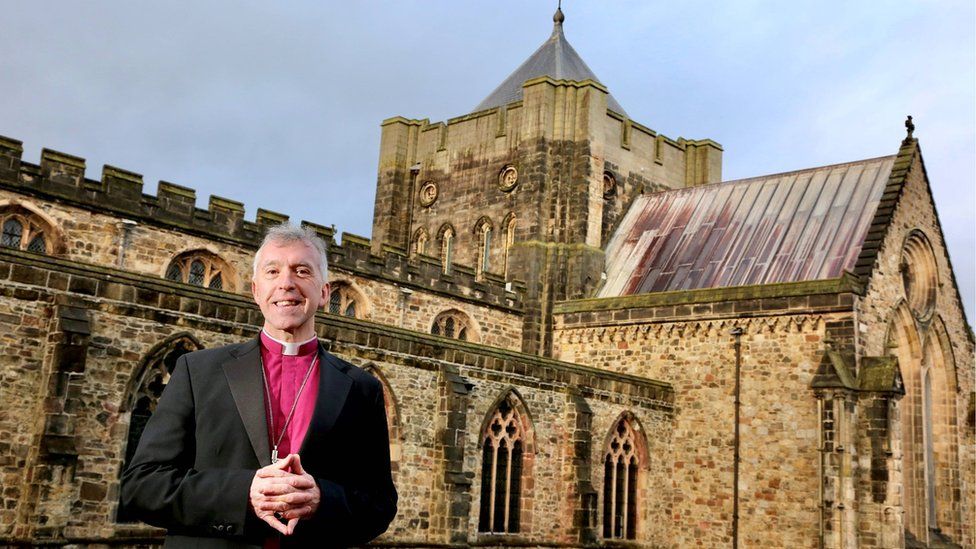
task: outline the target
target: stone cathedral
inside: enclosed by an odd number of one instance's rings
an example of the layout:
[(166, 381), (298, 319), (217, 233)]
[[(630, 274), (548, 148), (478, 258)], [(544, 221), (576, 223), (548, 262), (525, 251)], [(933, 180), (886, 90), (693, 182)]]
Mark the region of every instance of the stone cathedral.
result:
[[(319, 318), (319, 335), (333, 353), (367, 370), (384, 385), (399, 513), (376, 547), (974, 547), (974, 336), (964, 314), (917, 137), (892, 134), (890, 155), (734, 181), (722, 181), (722, 147), (713, 140), (668, 137), (632, 119), (566, 39), (559, 10), (549, 38), (471, 112), (442, 122), (396, 116), (383, 121), (372, 235), (369, 239), (306, 222), (329, 243), (331, 301)], [(147, 547), (161, 544), (162, 532), (118, 513), (119, 478), (180, 354), (253, 338), (263, 321), (250, 296), (250, 261), (266, 226), (287, 218), (261, 208), (247, 221), (241, 202), (215, 196), (201, 209), (194, 189), (160, 181), (156, 195), (143, 194), (142, 175), (109, 165), (90, 177), (84, 158), (45, 149), (36, 165), (23, 157), (21, 142), (0, 136), (0, 546)]]

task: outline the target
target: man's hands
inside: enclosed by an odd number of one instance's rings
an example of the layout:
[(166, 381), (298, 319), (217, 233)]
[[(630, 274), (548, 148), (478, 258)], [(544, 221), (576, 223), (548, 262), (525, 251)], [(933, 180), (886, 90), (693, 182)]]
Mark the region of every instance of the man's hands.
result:
[(314, 515), (319, 505), (321, 493), (313, 478), (302, 469), (299, 454), (290, 454), (286, 457), (257, 471), (250, 487), (249, 504), (259, 518), (284, 535), (291, 535), (294, 531), (299, 519), (308, 518)]

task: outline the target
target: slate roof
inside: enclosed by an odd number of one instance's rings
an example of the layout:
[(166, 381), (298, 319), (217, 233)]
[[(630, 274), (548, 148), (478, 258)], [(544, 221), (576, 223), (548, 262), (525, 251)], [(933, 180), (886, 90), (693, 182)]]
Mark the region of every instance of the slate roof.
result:
[(895, 155), (873, 159), (656, 193), (637, 197), (607, 246), (607, 278), (597, 297), (608, 297), (653, 292), (791, 282), (839, 277), (845, 271), (853, 271), (894, 165)]
[[(565, 38), (562, 24), (565, 19), (561, 9), (557, 9), (554, 19), (554, 29), (548, 40), (544, 43), (504, 81), (476, 107), (474, 111), (479, 111), (502, 106), (514, 101), (522, 99), (522, 86), (525, 81), (542, 76), (574, 81), (592, 80), (602, 84), (596, 76)], [(608, 109), (622, 115), (628, 115), (612, 95), (608, 94)]]

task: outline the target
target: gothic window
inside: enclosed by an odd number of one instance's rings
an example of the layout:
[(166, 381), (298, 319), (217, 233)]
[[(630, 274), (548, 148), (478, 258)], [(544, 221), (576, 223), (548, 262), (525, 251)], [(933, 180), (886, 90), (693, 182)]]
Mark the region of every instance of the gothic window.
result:
[(482, 217), (476, 225), (476, 233), (479, 239), (480, 245), (480, 250), (478, 262), (478, 274), (481, 275), (490, 270), (490, 260), (493, 228), (491, 222), (487, 217)]
[(331, 283), (329, 306), (329, 311), (331, 314), (344, 316), (355, 318), (363, 318), (365, 315), (365, 310), (364, 300), (361, 294), (347, 282), (343, 281), (336, 281)]
[(637, 495), (639, 460), (637, 453), (637, 436), (628, 418), (624, 417), (617, 422), (606, 450), (604, 464), (603, 511), (603, 538), (635, 539), (637, 515)]
[(20, 250), (24, 250), (36, 253), (50, 253), (54, 250), (48, 223), (44, 221), (37, 215), (22, 207), (13, 206), (0, 209), (0, 227), (3, 231), (0, 235), (0, 246)]
[(479, 527), (479, 532), (490, 533), (517, 533), (520, 529), (520, 520), (522, 489), (522, 474), (525, 449), (525, 436), (523, 424), (513, 396), (508, 394), (500, 403), (493, 413), (482, 437), (482, 458)]
[[(144, 361), (141, 377), (136, 380), (138, 384), (130, 393), (129, 409), (130, 413), (129, 426), (123, 466), (120, 471), (128, 467), (134, 455), (143, 432), (176, 365), (177, 360), (185, 354), (202, 348), (191, 336), (179, 336), (156, 347)], [(116, 522), (135, 522), (120, 512)]]
[(441, 256), (443, 267), (443, 273), (451, 273), (451, 266), (453, 262), (454, 242), (455, 234), (454, 229), (448, 225), (445, 225), (441, 230), (440, 234), (441, 244)]
[(420, 228), (415, 233), (413, 241), (413, 250), (416, 255), (426, 255), (428, 250), (427, 249), (429, 238), (429, 234), (425, 228)]
[(365, 372), (371, 375), (379, 381), (382, 387), (388, 430), (388, 435), (390, 446), (391, 469), (395, 475), (399, 469), (399, 464), (402, 454), (402, 450), (400, 430), (400, 418), (397, 404), (393, 393), (390, 384), (375, 365), (370, 364), (363, 368)]
[(232, 276), (232, 271), (229, 265), (213, 253), (203, 250), (186, 252), (178, 256), (171, 262), (166, 271), (165, 278), (175, 281), (212, 289), (234, 291), (231, 286)]
[(434, 320), (431, 327), (431, 334), (451, 338), (468, 341), (477, 341), (469, 316), (458, 310), (450, 310), (440, 313)]
[(514, 213), (509, 213), (503, 222), (503, 228), (505, 232), (504, 237), (504, 272), (507, 278), (509, 270), (509, 256), (512, 245), (513, 246), (515, 239), (516, 217)]

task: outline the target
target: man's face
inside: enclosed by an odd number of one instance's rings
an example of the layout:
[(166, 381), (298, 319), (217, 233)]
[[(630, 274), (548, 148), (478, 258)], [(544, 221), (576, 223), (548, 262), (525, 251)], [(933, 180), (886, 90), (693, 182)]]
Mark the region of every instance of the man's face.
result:
[(252, 281), (252, 293), (265, 318), (264, 329), (274, 338), (285, 341), (300, 341), (314, 337), (314, 315), (328, 299), (329, 287), (319, 270), (319, 254), (312, 246), (301, 241), (279, 243), (271, 241), (260, 252), (256, 272)]

